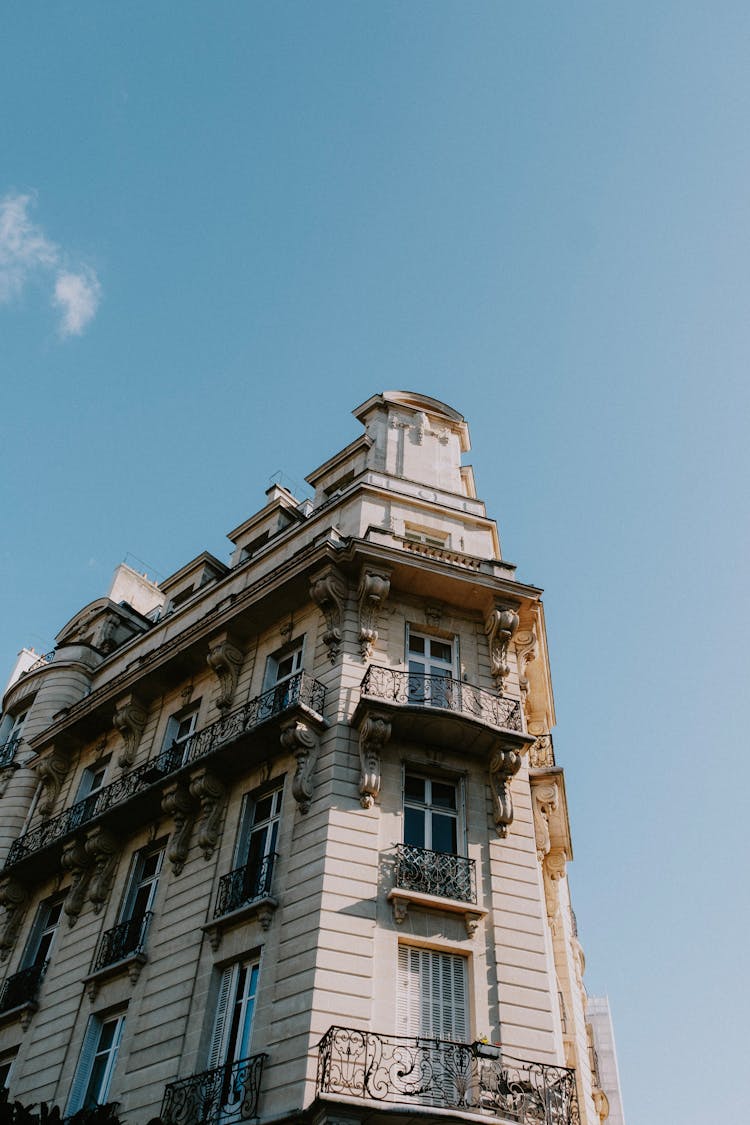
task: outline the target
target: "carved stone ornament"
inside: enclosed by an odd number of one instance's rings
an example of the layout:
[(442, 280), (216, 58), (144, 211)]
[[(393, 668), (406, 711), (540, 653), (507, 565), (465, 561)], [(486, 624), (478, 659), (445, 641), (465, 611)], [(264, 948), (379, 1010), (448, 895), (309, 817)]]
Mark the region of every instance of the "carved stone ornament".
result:
[(183, 869), (188, 854), (196, 813), (196, 807), (187, 786), (182, 782), (174, 782), (163, 790), (161, 806), (164, 813), (173, 819), (175, 827), (170, 839), (167, 851), (167, 856), (175, 875), (179, 875)]
[(297, 765), (292, 784), (292, 793), (302, 813), (308, 813), (313, 795), (312, 777), (317, 756), (318, 740), (314, 731), (303, 721), (296, 719), (282, 725), (280, 739), (282, 748), (296, 757)]
[(209, 641), (209, 651), (207, 655), (207, 663), (219, 680), (219, 692), (216, 699), (217, 707), (222, 711), (228, 710), (231, 706), (243, 658), (242, 650), (233, 642), (230, 634), (224, 633)]
[(68, 918), (68, 923), (70, 927), (75, 925), (81, 912), (86, 898), (88, 887), (92, 872), (91, 859), (81, 841), (75, 838), (64, 844), (60, 863), (64, 871), (72, 875), (72, 882), (65, 899), (63, 909)]
[(506, 678), (509, 674), (510, 669), (507, 659), (509, 645), (519, 625), (519, 618), (517, 612), (510, 606), (497, 602), (494, 607), (487, 615), (485, 619), (485, 629), (488, 639), (491, 673), (495, 683), (498, 693), (502, 695)]
[(529, 764), (531, 768), (540, 768), (553, 767), (555, 763), (553, 744), (551, 734), (547, 733), (538, 736), (530, 748), (529, 755)]
[(558, 809), (559, 799), (558, 785), (554, 782), (542, 785), (533, 785), (532, 790), (533, 813), (538, 860), (541, 862), (550, 851), (551, 845), (549, 825), (550, 815)]
[(513, 820), (513, 807), (510, 789), (510, 783), (512, 778), (518, 771), (521, 765), (521, 756), (516, 750), (508, 749), (498, 749), (494, 753), (490, 762), (489, 773), (489, 781), (493, 799), (494, 819), (498, 836), (504, 839), (508, 834), (508, 829)]
[(359, 747), (361, 766), (360, 784), (359, 789), (361, 807), (370, 809), (379, 795), (381, 784), (381, 753), (391, 736), (391, 723), (385, 713), (371, 712), (364, 719), (359, 729)]
[(127, 769), (133, 764), (142, 735), (146, 724), (147, 714), (146, 708), (136, 695), (130, 694), (116, 703), (113, 718), (113, 725), (123, 738), (124, 747), (118, 758), (118, 763), (122, 768)]
[(363, 660), (368, 661), (374, 645), (378, 638), (377, 621), (378, 612), (388, 597), (390, 589), (390, 571), (365, 568), (362, 572), (358, 594), (360, 617), (360, 647)]
[(190, 794), (200, 805), (200, 821), (197, 834), (197, 840), (205, 860), (210, 859), (218, 841), (226, 793), (226, 787), (216, 776), (205, 768), (192, 775), (190, 785)]
[(28, 899), (28, 892), (26, 887), (11, 877), (6, 877), (0, 884), (0, 904), (4, 909), (4, 915), (2, 927), (0, 934), (0, 961), (5, 961), (14, 945), (20, 929)]
[(99, 914), (107, 900), (111, 888), (121, 852), (120, 842), (109, 832), (100, 826), (91, 830), (86, 836), (85, 851), (91, 858), (93, 865), (92, 875), (90, 880), (88, 896), (93, 905), (95, 913)]
[(592, 1091), (592, 1096), (595, 1110), (599, 1118), (602, 1123), (606, 1120), (610, 1112), (609, 1102), (606, 1094), (601, 1088), (595, 1087)]
[(49, 816), (53, 811), (62, 787), (68, 768), (68, 757), (54, 749), (33, 767), (42, 784), (42, 792), (37, 808), (39, 813), (43, 816)]
[(326, 629), (323, 635), (323, 641), (327, 648), (331, 663), (335, 662), (342, 640), (342, 630), (347, 591), (346, 582), (335, 566), (329, 565), (310, 580), (310, 596), (322, 611), (326, 621)]
[(544, 858), (543, 868), (544, 886), (547, 914), (552, 934), (556, 935), (558, 931), (560, 910), (559, 883), (566, 873), (566, 855), (562, 848), (551, 848)]
[(526, 674), (527, 666), (536, 659), (538, 647), (537, 635), (535, 626), (532, 622), (529, 628), (520, 628), (515, 637), (515, 645), (518, 667), (519, 685), (524, 705), (526, 707), (530, 691), (530, 682)]
[(11, 763), (0, 769), (0, 799), (4, 796), (10, 781), (15, 771), (18, 767), (15, 763)]

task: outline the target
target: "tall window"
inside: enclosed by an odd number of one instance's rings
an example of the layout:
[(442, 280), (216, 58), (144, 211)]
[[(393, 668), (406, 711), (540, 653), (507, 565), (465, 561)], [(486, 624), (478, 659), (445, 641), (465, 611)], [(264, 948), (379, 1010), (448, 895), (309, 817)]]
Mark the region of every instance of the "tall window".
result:
[(83, 1108), (106, 1104), (116, 1064), (117, 1056), (125, 1022), (125, 1014), (108, 1017), (90, 1016), (67, 1108), (68, 1117)]
[(97, 795), (103, 787), (110, 758), (108, 757), (84, 769), (75, 799), (76, 812), (72, 814), (71, 828), (88, 820), (94, 815)]
[(7, 1096), (7, 1092), (10, 1082), (11, 1074), (17, 1051), (7, 1052), (0, 1055), (0, 1102)]
[(279, 787), (255, 799), (248, 796), (245, 801), (237, 851), (237, 867), (244, 865), (246, 872), (246, 898), (252, 898), (268, 889), (273, 861), (276, 851), (283, 791), (283, 787)]
[(224, 970), (221, 977), (217, 1007), (207, 1067), (229, 1066), (249, 1056), (254, 1009), (258, 983), (259, 962), (254, 960), (236, 964)]
[(398, 952), (398, 988), (397, 1011), (399, 1024), (409, 1037), (420, 1037), (467, 1043), (469, 1039), (467, 972), (466, 960), (463, 956), (402, 945)]
[(28, 707), (14, 716), (8, 715), (4, 716), (0, 725), (0, 745), (17, 744), (21, 736), (28, 713)]
[(404, 780), (404, 843), (415, 847), (457, 855), (460, 835), (459, 816), (459, 788), (456, 783), (436, 778), (422, 777), (407, 773)]
[(63, 898), (45, 900), (40, 904), (22, 956), (21, 969), (29, 969), (35, 967), (43, 967), (48, 960), (61, 917)]
[(304, 638), (300, 638), (268, 658), (264, 683), (264, 693), (266, 697), (263, 707), (263, 716), (277, 713), (294, 701), (299, 688), (299, 678), (302, 668)]
[(413, 703), (424, 703), (439, 707), (449, 707), (450, 703), (454, 670), (454, 645), (449, 641), (417, 633), (409, 630), (408, 641), (409, 701)]
[(164, 751), (171, 751), (170, 769), (175, 769), (185, 762), (189, 748), (188, 743), (196, 728), (199, 714), (200, 702), (196, 702), (188, 710), (184, 709), (169, 717), (165, 734)]
[(132, 867), (127, 890), (121, 907), (118, 930), (120, 937), (119, 959), (139, 950), (145, 938), (145, 933), (153, 907), (164, 857), (164, 845), (158, 845), (149, 848), (145, 848), (136, 853)]

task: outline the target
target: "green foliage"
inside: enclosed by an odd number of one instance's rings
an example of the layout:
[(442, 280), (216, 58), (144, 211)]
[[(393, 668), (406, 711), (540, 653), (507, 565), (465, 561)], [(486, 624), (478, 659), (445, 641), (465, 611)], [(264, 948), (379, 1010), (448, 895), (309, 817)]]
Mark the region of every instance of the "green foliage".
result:
[[(7, 1098), (0, 1097), (0, 1125), (64, 1125), (92, 1125), (122, 1125), (116, 1105), (111, 1104), (81, 1110), (69, 1118), (64, 1118), (58, 1106), (48, 1106), (45, 1102), (36, 1106), (25, 1106), (20, 1102), (8, 1102)], [(164, 1125), (161, 1119), (157, 1117), (151, 1119), (146, 1125)]]

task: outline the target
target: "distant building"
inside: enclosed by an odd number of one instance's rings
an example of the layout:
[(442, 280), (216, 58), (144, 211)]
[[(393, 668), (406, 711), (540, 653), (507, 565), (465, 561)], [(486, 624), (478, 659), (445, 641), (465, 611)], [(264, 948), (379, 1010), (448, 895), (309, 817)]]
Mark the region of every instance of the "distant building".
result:
[(593, 1057), (592, 1063), (599, 1087), (607, 1099), (608, 1113), (608, 1125), (625, 1125), (615, 1040), (608, 998), (604, 996), (597, 997), (588, 996), (586, 1010), (590, 1028)]
[(0, 759), (1, 952), (6, 975), (0, 989), (0, 1079), (20, 1101), (57, 1103), (69, 1114), (86, 1105), (116, 1102), (125, 1121), (138, 1125), (158, 1113), (176, 1125), (308, 1121), (320, 1125), (436, 1120), (599, 1125), (604, 1105), (589, 1049), (582, 953), (570, 909), (566, 867), (572, 857), (564, 776), (551, 747), (554, 714), (541, 591), (517, 580), (461, 455), (470, 449), (467, 424), (455, 410), (424, 395), (390, 392), (374, 396), (354, 412), (364, 432), (307, 477), (315, 498), (301, 502), (279, 484), (268, 489), (266, 505), (229, 534), (234, 547), (229, 566), (205, 551), (160, 585), (120, 566), (109, 594), (84, 607), (58, 634), (54, 654), (20, 664), (3, 700)]

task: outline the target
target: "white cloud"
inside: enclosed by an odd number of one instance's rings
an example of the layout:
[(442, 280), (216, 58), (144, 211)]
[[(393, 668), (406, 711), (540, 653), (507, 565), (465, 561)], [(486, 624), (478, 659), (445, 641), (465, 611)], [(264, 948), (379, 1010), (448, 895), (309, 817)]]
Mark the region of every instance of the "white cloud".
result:
[(79, 273), (65, 271), (58, 273), (55, 284), (53, 304), (62, 310), (60, 329), (62, 336), (80, 335), (95, 314), (99, 303), (101, 286), (94, 272), (85, 266)]
[(101, 287), (94, 270), (84, 264), (74, 269), (69, 266), (60, 247), (48, 239), (41, 227), (33, 222), (29, 216), (29, 209), (35, 202), (34, 194), (8, 194), (0, 200), (0, 304), (7, 303), (20, 296), (28, 283), (38, 277), (48, 283), (53, 273), (55, 278), (52, 304), (61, 311), (60, 331), (62, 336), (79, 335), (95, 315), (101, 297)]

